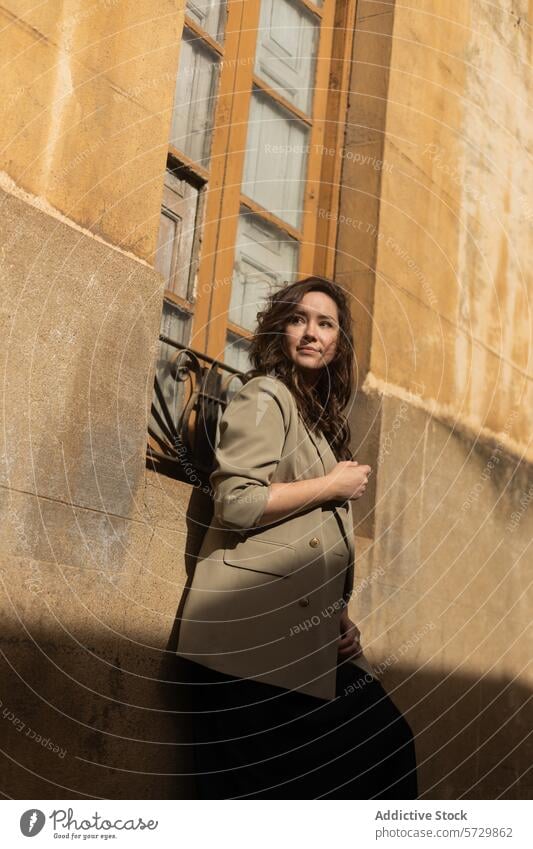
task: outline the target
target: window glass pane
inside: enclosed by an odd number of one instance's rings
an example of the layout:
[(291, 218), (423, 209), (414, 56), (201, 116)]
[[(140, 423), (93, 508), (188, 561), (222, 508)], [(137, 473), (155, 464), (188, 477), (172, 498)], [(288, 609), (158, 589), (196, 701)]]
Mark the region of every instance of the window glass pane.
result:
[[(179, 414), (183, 408), (183, 402), (184, 384), (176, 380), (171, 369), (170, 362), (177, 349), (167, 343), (161, 342), (159, 356), (156, 362), (156, 376), (166, 403), (175, 424), (177, 422)], [(190, 337), (191, 316), (168, 301), (164, 299), (161, 323), (161, 334), (187, 345)], [(152, 427), (159, 436), (166, 441), (166, 437), (158, 426), (156, 421), (152, 418)], [(157, 394), (154, 392), (153, 403), (165, 421)]]
[(228, 317), (229, 321), (251, 331), (255, 330), (258, 311), (264, 307), (265, 298), (273, 291), (296, 279), (298, 264), (298, 243), (285, 233), (262, 220), (257, 216), (242, 209), (239, 224), (230, 305)]
[(170, 281), (172, 273), (172, 262), (174, 246), (178, 238), (178, 231), (179, 223), (172, 217), (168, 215), (166, 210), (163, 209), (161, 213), (159, 235), (159, 240), (155, 264), (155, 268), (164, 276), (166, 283), (166, 288), (170, 288)]
[(261, 19), (258, 31), (255, 72), (260, 77), (281, 95), (307, 114), (311, 113), (314, 82), (314, 74), (319, 28), (315, 17), (302, 6), (288, 0), (261, 0)]
[(188, 0), (186, 7), (188, 15), (195, 21), (211, 36), (220, 43), (223, 43), (226, 18), (226, 0)]
[(300, 226), (304, 194), (308, 147), (308, 127), (286, 110), (281, 108), (269, 97), (254, 88), (250, 114), (242, 191), (284, 221), (296, 227)]
[(245, 372), (252, 368), (248, 355), (249, 342), (228, 331), (224, 356), (224, 362), (240, 371)]
[(164, 276), (167, 289), (186, 299), (191, 299), (190, 290), (193, 284), (197, 258), (193, 254), (196, 242), (195, 237), (195, 227), (197, 216), (199, 197), (198, 189), (185, 180), (177, 177), (171, 171), (166, 171), (157, 250), (155, 260), (155, 268)]
[[(190, 337), (191, 314), (165, 299), (163, 303), (163, 309), (161, 323), (161, 333), (176, 342), (187, 345)], [(173, 354), (177, 349), (169, 347), (169, 356)]]
[(180, 48), (180, 62), (176, 86), (169, 142), (199, 164), (207, 167), (210, 155), (211, 135), (216, 98), (215, 99), (219, 67), (217, 55), (189, 31), (185, 29)]

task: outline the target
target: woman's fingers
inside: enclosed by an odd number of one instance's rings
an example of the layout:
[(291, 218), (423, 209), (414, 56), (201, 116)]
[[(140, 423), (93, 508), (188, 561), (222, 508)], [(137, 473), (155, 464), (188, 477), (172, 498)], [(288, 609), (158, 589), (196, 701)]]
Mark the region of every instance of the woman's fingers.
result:
[(356, 657), (363, 653), (360, 643), (360, 630), (354, 625), (352, 626), (340, 636), (338, 644), (338, 655), (342, 658), (346, 658), (351, 656)]
[(343, 659), (350, 657), (357, 657), (363, 654), (362, 648), (358, 644), (356, 646), (348, 649), (342, 650), (339, 649), (338, 656)]
[(360, 634), (349, 631), (344, 633), (338, 638), (343, 645), (352, 643), (353, 642), (360, 642)]
[(359, 639), (347, 636), (345, 636), (339, 639), (338, 646), (339, 650), (347, 651), (353, 649), (361, 649), (361, 644)]
[(338, 645), (339, 649), (346, 650), (353, 648), (355, 646), (360, 647), (361, 632), (355, 623), (347, 617), (341, 621), (340, 632)]
[(361, 635), (360, 631), (356, 625), (353, 623), (342, 632), (342, 636), (348, 635), (355, 639), (360, 640)]

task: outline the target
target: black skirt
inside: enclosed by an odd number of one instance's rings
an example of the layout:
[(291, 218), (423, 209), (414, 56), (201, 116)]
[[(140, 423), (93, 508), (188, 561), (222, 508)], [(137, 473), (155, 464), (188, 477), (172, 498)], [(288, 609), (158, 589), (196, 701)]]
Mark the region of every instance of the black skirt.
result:
[(183, 661), (190, 673), (191, 708), (193, 713), (194, 765), (198, 797), (204, 799), (256, 798), (267, 799), (416, 799), (418, 795), (415, 748), (411, 728), (378, 681), (348, 661), (337, 665), (336, 698), (330, 701), (256, 681), (227, 675), (190, 661)]

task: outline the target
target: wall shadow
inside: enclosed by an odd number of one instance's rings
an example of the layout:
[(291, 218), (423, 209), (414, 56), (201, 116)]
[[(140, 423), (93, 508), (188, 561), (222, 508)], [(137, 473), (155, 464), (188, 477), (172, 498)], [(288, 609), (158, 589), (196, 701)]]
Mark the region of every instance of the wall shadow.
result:
[[(103, 640), (101, 635), (77, 632), (68, 643), (64, 634), (33, 633), (33, 643), (23, 629), (13, 627), (3, 635), (0, 734), (3, 764), (1, 789), (5, 797), (19, 799), (89, 798), (104, 799), (193, 799), (197, 796), (192, 766), (192, 741), (189, 691), (183, 665), (177, 657), (148, 649), (143, 651)], [(394, 669), (394, 677), (381, 679), (386, 690), (407, 718), (415, 735), (421, 799), (531, 799), (533, 774), (531, 690), (513, 679), (441, 674), (404, 666)]]

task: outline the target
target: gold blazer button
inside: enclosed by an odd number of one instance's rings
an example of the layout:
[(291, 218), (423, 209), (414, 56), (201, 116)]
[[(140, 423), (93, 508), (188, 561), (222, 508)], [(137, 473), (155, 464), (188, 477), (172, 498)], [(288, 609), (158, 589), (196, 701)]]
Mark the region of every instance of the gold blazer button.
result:
[(302, 597), (299, 601), (300, 606), (304, 607), (308, 606), (310, 602), (309, 599), (310, 598), (305, 597), (303, 599)]
[(309, 540), (309, 545), (313, 547), (317, 547), (318, 546), (320, 541), (319, 538), (315, 537), (314, 537)]

